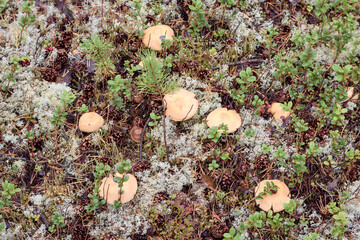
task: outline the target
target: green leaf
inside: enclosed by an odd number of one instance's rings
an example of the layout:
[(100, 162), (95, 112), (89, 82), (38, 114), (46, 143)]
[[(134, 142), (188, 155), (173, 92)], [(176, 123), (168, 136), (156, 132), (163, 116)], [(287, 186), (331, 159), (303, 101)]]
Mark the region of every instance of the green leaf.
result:
[(194, 6), (192, 5), (190, 5), (188, 6), (190, 10), (195, 11), (198, 9)]

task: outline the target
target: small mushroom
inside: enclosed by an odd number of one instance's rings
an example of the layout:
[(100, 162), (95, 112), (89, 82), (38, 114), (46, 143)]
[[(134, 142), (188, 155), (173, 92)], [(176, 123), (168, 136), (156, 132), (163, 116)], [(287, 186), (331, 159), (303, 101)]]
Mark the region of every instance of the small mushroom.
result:
[(132, 140), (134, 140), (134, 141), (139, 143), (141, 139), (141, 135), (143, 130), (143, 128), (136, 126), (134, 126), (130, 131), (130, 135)]
[[(120, 189), (117, 182), (114, 181), (112, 175), (103, 179), (102, 178), (102, 183), (99, 189), (99, 195), (104, 198), (106, 202), (113, 205), (116, 199), (122, 203), (124, 203), (128, 202), (134, 198), (137, 188), (137, 181), (135, 177), (131, 174), (125, 174), (129, 177), (128, 181), (127, 181), (123, 183), (123, 187)], [(115, 177), (122, 177), (122, 175), (116, 172)], [(122, 190), (125, 192), (121, 194), (121, 198), (120, 200), (120, 195), (119, 191)]]
[(260, 193), (263, 192), (267, 182), (273, 182), (275, 187), (276, 185), (278, 188), (276, 192), (275, 192), (271, 195), (267, 193), (263, 197), (262, 195), (262, 199), (256, 199), (256, 204), (258, 204), (261, 209), (265, 211), (269, 211), (272, 208), (275, 213), (284, 210), (283, 204), (285, 203), (289, 203), (291, 199), (290, 198), (290, 193), (289, 189), (285, 183), (280, 181), (281, 180), (264, 180), (259, 183), (259, 184), (255, 189), (255, 197), (259, 196)]
[(144, 32), (143, 38), (142, 40), (143, 44), (152, 49), (156, 51), (161, 51), (162, 49), (162, 39), (164, 39), (173, 40), (174, 32), (169, 26), (165, 25), (157, 25), (147, 28)]
[(174, 92), (175, 93), (167, 94), (165, 95), (163, 100), (166, 110), (165, 114), (175, 121), (180, 121), (187, 120), (191, 118), (196, 114), (198, 107), (198, 101), (195, 97), (195, 94), (186, 90), (181, 88)]
[(272, 113), (275, 120), (280, 120), (282, 116), (286, 118), (286, 117), (290, 116), (290, 112), (286, 111), (284, 111), (280, 104), (282, 103), (274, 102), (270, 105), (272, 106), (268, 109), (268, 112)]
[(98, 114), (94, 112), (87, 112), (89, 113), (85, 113), (80, 117), (79, 122), (79, 127), (80, 131), (86, 132), (89, 133), (94, 132), (98, 130), (102, 127), (104, 123), (104, 119)]
[[(225, 108), (218, 108), (213, 111), (208, 115), (206, 120), (207, 122), (208, 127), (211, 128), (215, 126), (219, 127), (222, 124), (226, 124), (228, 128), (228, 133), (231, 133), (237, 130), (241, 126), (242, 122), (240, 115), (235, 111), (233, 110), (229, 110)], [(217, 131), (219, 132), (223, 132), (223, 130), (221, 129)]]

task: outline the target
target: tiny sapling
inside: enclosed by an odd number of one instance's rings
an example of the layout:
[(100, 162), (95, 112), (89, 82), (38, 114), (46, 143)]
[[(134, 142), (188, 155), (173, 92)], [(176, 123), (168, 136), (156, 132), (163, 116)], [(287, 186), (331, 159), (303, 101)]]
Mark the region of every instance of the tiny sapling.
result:
[[(125, 160), (127, 161), (122, 161), (117, 165), (116, 169), (118, 173), (122, 175), (122, 177), (114, 177), (114, 181), (118, 183), (118, 186), (120, 190), (120, 197), (121, 199), (121, 195), (124, 194), (124, 190), (122, 189), (124, 185), (124, 182), (127, 182), (129, 179), (129, 175), (128, 175), (124, 173), (131, 169), (131, 164), (130, 160)], [(122, 204), (121, 201), (116, 200), (114, 203), (115, 208), (118, 209), (120, 208)]]
[(22, 39), (23, 32), (25, 28), (34, 22), (36, 17), (35, 14), (32, 14), (33, 9), (35, 2), (36, 1), (25, 1), (23, 2), (22, 11), (23, 15), (20, 16), (19, 25), (21, 27), (20, 36), (18, 42), (19, 43), (21, 43)]

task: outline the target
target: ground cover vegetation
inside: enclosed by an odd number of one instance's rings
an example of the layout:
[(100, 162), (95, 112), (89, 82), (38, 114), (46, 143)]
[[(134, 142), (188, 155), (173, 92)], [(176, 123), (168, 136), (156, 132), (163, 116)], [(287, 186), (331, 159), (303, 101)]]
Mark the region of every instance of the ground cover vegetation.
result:
[[(360, 41), (360, 3), (356, 0), (130, 0), (56, 0), (16, 1), (0, 0), (0, 239), (138, 239), (307, 239), (360, 239), (360, 135), (359, 119)], [(193, 118), (175, 122), (165, 112), (168, 103), (162, 99), (182, 87), (195, 96), (198, 109)], [(168, 25), (175, 32), (171, 40), (167, 34), (161, 37), (161, 51), (150, 50), (142, 41), (146, 28), (157, 25)], [(227, 124), (209, 127), (207, 116), (217, 108), (227, 108), (237, 119), (241, 116), (241, 126), (233, 128)], [(78, 123), (81, 116), (88, 112), (96, 112), (104, 124), (98, 131), (86, 133), (79, 130)], [(129, 177), (137, 179), (137, 191), (132, 200), (125, 200)], [(107, 179), (114, 183), (116, 200), (109, 201)], [(283, 111), (278, 116), (275, 107)]]

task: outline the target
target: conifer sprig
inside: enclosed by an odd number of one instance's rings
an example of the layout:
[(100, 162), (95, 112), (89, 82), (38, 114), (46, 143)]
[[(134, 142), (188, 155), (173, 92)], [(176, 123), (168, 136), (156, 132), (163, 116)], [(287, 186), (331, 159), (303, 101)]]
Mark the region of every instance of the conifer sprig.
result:
[(158, 94), (162, 96), (167, 93), (174, 91), (177, 87), (176, 81), (168, 81), (168, 74), (166, 74), (163, 68), (163, 63), (159, 60), (156, 59), (156, 54), (152, 51), (146, 51), (141, 59), (143, 65), (142, 74), (138, 77), (137, 86), (140, 91), (150, 95), (153, 94)]

